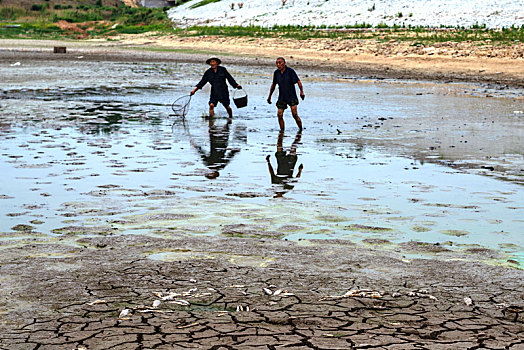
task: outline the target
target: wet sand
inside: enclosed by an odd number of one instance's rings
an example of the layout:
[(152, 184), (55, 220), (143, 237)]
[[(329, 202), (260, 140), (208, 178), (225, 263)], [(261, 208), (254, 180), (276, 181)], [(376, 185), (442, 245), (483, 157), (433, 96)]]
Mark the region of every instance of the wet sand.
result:
[[(48, 54), (53, 46), (68, 46), (71, 54), (89, 54), (94, 60), (98, 54), (107, 59), (159, 60), (164, 61), (174, 60), (201, 61), (212, 55), (222, 55), (225, 63), (232, 64), (249, 64), (274, 66), (275, 57), (285, 56), (290, 66), (315, 69), (330, 70), (359, 77), (440, 81), (447, 82), (472, 82), (493, 84), (499, 86), (524, 87), (524, 44), (504, 45), (479, 44), (475, 42), (453, 43), (438, 43), (429, 47), (418, 47), (415, 41), (398, 42), (393, 40), (383, 43), (372, 40), (341, 40), (319, 39), (297, 40), (287, 39), (220, 37), (209, 36), (191, 37), (167, 36), (146, 33), (137, 35), (123, 35), (114, 37), (109, 41), (102, 39), (86, 41), (10, 40), (0, 40), (1, 51), (13, 51), (11, 58), (16, 61), (16, 50), (32, 51), (37, 49)], [(8, 53), (2, 53), (3, 57), (9, 58)]]
[[(369, 238), (367, 248), (347, 240), (301, 240), (292, 242), (256, 232), (256, 226), (231, 223), (217, 236), (189, 236), (170, 231), (169, 227), (156, 227), (165, 231), (166, 237), (139, 234), (116, 236), (111, 235), (112, 228), (91, 229), (68, 226), (59, 236), (47, 237), (28, 227), (20, 227), (10, 234), (25, 237), (21, 244), (4, 248), (0, 258), (0, 349), (185, 349), (281, 349), (524, 349), (523, 269), (487, 265), (479, 261), (491, 258), (492, 250), (474, 247), (462, 254), (448, 254), (442, 245), (407, 241), (403, 248), (414, 253), (441, 254), (432, 258), (413, 258), (379, 248), (388, 241)], [(124, 50), (117, 42), (115, 47), (88, 47), (71, 43), (68, 55), (54, 55), (47, 50), (56, 43), (17, 42), (14, 48), (0, 50), (0, 57), (14, 63), (41, 59), (54, 60), (65, 65), (81, 56), (88, 61), (106, 60), (129, 62), (176, 60), (199, 62), (210, 53), (176, 53)], [(365, 77), (395, 78), (396, 70), (364, 67), (353, 71)], [(236, 64), (273, 65), (269, 55), (265, 58), (233, 58)], [(484, 82), (520, 86), (515, 77), (508, 80), (479, 78)], [(393, 139), (394, 126), (385, 121), (383, 139)], [(520, 93), (497, 86), (495, 92), (511, 94), (518, 102)], [(450, 73), (451, 80), (462, 81), (461, 73)], [(14, 75), (8, 79), (23, 81), (28, 78)], [(414, 150), (427, 148), (428, 144), (412, 146)], [(414, 79), (430, 76), (417, 74), (408, 76)]]

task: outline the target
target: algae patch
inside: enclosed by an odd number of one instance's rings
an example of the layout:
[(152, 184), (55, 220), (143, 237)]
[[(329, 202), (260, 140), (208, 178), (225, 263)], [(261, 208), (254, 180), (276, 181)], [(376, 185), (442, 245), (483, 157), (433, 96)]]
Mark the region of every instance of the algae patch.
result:
[(275, 262), (275, 258), (256, 255), (242, 255), (219, 252), (209, 252), (180, 249), (178, 250), (166, 250), (147, 252), (146, 254), (149, 259), (154, 260), (168, 262), (195, 260), (205, 260), (224, 259), (228, 261), (229, 263), (240, 266), (266, 267)]
[(352, 224), (345, 227), (345, 228), (351, 231), (356, 231), (368, 233), (369, 233), (390, 232), (394, 230), (392, 228), (382, 227), (372, 226), (357, 224)]
[(11, 229), (14, 231), (23, 232), (30, 232), (34, 230), (35, 228), (34, 226), (25, 224), (19, 224), (15, 226), (14, 225)]
[(78, 235), (84, 235), (88, 234), (101, 235), (105, 236), (114, 234), (118, 231), (117, 229), (109, 226), (98, 226), (94, 227), (76, 226), (67, 226), (65, 227), (59, 228), (51, 230), (52, 233), (62, 235), (67, 235), (71, 236)]
[(455, 230), (451, 229), (453, 230), (445, 230), (439, 231), (443, 234), (458, 237), (465, 236), (471, 234), (467, 231), (463, 230)]
[(431, 231), (431, 229), (424, 226), (416, 225), (411, 228), (413, 230), (411, 231), (418, 232), (426, 232)]

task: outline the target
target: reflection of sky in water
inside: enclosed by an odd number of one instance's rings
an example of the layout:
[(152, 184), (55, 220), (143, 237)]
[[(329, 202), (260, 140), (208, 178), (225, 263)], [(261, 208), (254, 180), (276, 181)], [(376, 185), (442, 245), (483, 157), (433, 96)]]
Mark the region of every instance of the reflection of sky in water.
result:
[[(417, 241), (434, 243), (475, 244), (498, 249), (502, 243), (515, 259), (523, 261), (524, 206), (522, 200), (522, 186), (435, 164), (424, 163), (402, 156), (403, 152), (352, 142), (335, 142), (339, 129), (348, 134), (373, 138), (373, 131), (360, 128), (366, 119), (418, 117), (423, 118), (443, 114), (465, 120), (487, 117), (511, 118), (510, 113), (518, 108), (518, 102), (509, 98), (488, 99), (442, 92), (450, 87), (413, 83), (334, 81), (313, 76), (304, 79), (306, 100), (300, 104), (299, 111), (306, 127), (298, 148), (298, 164), (304, 164), (302, 176), (282, 198), (273, 198), (284, 187), (271, 184), (265, 157), (269, 154), (274, 165), (278, 132), (275, 107), (266, 103), (272, 68), (263, 68), (264, 78), (252, 68), (230, 68), (235, 77), (249, 92), (249, 107), (238, 110), (231, 126), (230, 146), (240, 149), (214, 180), (205, 179), (206, 168), (190, 143), (190, 138), (204, 148), (209, 147), (208, 123), (201, 115), (207, 111), (208, 87), (193, 97), (186, 128), (168, 115), (171, 101), (189, 91), (202, 72), (190, 68), (187, 82), (181, 72), (190, 65), (167, 66), (171, 73), (119, 63), (114, 73), (124, 79), (109, 78), (103, 85), (95, 76), (75, 85), (76, 93), (65, 94), (66, 88), (33, 91), (17, 90), (16, 83), (5, 87), (7, 99), (1, 100), (2, 121), (0, 155), (2, 178), (0, 189), (1, 232), (10, 232), (13, 226), (37, 220), (36, 230), (48, 234), (54, 229), (66, 226), (111, 226), (121, 229), (123, 233), (153, 232), (155, 228), (166, 227), (180, 233), (218, 234), (228, 224), (258, 225), (267, 232), (282, 229), (286, 238), (344, 238), (358, 241), (367, 238), (383, 238), (396, 242)], [(187, 219), (164, 222), (151, 220), (125, 225), (118, 220), (153, 212), (185, 213), (195, 215)], [(289, 113), (285, 112), (287, 130), (283, 143), (284, 148), (289, 148), (295, 136), (296, 128)], [(369, 227), (390, 229), (384, 232), (372, 231)], [(221, 125), (227, 120), (221, 117), (216, 122)], [(96, 87), (86, 92), (81, 86)], [(218, 112), (224, 117), (225, 111), (219, 106)]]

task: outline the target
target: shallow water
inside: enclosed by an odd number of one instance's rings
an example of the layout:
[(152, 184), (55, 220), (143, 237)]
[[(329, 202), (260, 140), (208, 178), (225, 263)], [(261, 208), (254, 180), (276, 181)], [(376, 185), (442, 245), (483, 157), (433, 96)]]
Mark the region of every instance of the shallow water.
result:
[[(299, 135), (288, 110), (285, 114), (286, 130), (281, 144), (286, 151), (296, 144), (297, 160), (291, 180), (272, 185), (266, 155), (277, 172), (275, 153), (279, 137), (275, 106), (266, 104), (271, 72), (268, 68), (229, 66), (230, 71), (249, 93), (249, 107), (234, 110), (236, 115), (229, 123), (221, 106), (212, 127), (205, 116), (209, 90), (199, 91), (192, 99), (186, 121), (172, 115), (170, 104), (175, 98), (188, 93), (206, 67), (190, 64), (83, 62), (76, 64), (29, 61), (17, 67), (2, 62), (0, 72), (6, 78), (0, 94), (0, 168), (3, 176), (0, 186), (0, 247), (9, 247), (69, 236), (146, 234), (176, 239), (182, 235), (225, 235), (257, 238), (272, 237), (296, 240), (341, 239), (398, 252), (406, 257), (454, 252), (483, 253), (486, 260), (509, 261), (511, 266), (524, 265), (524, 159), (524, 121), (522, 92), (468, 85), (415, 82), (361, 80), (320, 72), (300, 72), (307, 97), (298, 107), (306, 129)], [(210, 174), (218, 168), (220, 176), (209, 180)], [(304, 165), (300, 178), (296, 178), (300, 163)], [(210, 155), (212, 144), (216, 152)]]

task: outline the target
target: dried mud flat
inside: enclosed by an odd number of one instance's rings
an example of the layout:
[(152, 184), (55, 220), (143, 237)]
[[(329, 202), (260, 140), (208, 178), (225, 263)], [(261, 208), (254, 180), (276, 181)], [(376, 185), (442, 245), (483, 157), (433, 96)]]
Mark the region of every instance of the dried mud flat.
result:
[[(524, 271), (463, 260), (461, 254), (441, 255), (432, 259), (407, 259), (383, 250), (370, 250), (343, 240), (289, 242), (271, 238), (249, 238), (249, 232), (239, 228), (234, 237), (190, 237), (181, 235), (166, 239), (137, 235), (93, 237), (96, 232), (82, 231), (51, 237), (38, 235), (29, 228), (16, 234), (28, 237), (18, 246), (4, 246), (0, 259), (0, 349), (260, 349), (524, 349)], [(85, 60), (148, 61), (172, 59), (201, 61), (207, 54), (123, 51), (121, 47), (90, 47), (72, 45), (68, 55), (54, 55), (48, 51), (53, 42), (41, 43), (40, 49), (34, 49), (35, 43), (28, 42), (15, 48), (0, 50), (0, 57), (11, 62), (38, 59), (77, 60), (80, 54)], [(412, 243), (412, 252), (440, 252), (442, 247)], [(239, 57), (237, 63), (256, 62), (254, 57)], [(257, 63), (273, 64), (270, 58), (258, 58)], [(382, 76), (387, 70), (365, 72)], [(480, 257), (490, 252), (480, 250), (474, 253)], [(459, 80), (461, 74), (448, 73)]]
[[(166, 240), (142, 236), (79, 238), (76, 247), (54, 244), (36, 244), (2, 251), (0, 288), (2, 315), (0, 349), (182, 349), (187, 348), (216, 349), (522, 349), (524, 345), (522, 290), (523, 271), (458, 261), (421, 260), (403, 261), (382, 253), (357, 249), (348, 242), (315, 241), (304, 244), (269, 239), (257, 240), (238, 238), (185, 238)], [(164, 259), (156, 260), (149, 257), (163, 253)]]

